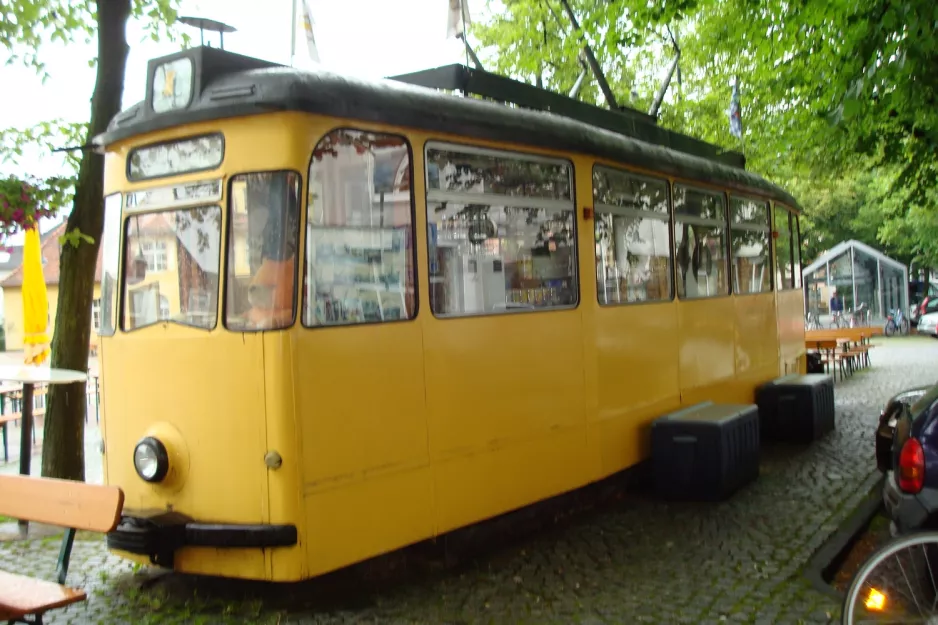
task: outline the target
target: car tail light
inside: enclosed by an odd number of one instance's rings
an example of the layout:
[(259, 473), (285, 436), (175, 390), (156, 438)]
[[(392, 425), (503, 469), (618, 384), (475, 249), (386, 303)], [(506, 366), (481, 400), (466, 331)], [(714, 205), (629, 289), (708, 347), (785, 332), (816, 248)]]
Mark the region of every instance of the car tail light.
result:
[(923, 448), (916, 438), (909, 438), (902, 447), (899, 458), (898, 467), (898, 484), (900, 489), (907, 493), (914, 494), (921, 491), (924, 485), (925, 467)]
[(927, 295), (923, 300), (920, 306), (920, 314), (925, 314), (926, 308), (930, 298)]

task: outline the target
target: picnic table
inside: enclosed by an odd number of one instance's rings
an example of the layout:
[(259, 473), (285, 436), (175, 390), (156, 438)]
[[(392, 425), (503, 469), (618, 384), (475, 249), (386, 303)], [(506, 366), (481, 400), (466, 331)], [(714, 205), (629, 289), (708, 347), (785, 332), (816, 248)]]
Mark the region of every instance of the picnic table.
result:
[(822, 354), (822, 359), (831, 367), (837, 367), (840, 371), (842, 380), (848, 374), (852, 375), (855, 370), (863, 366), (871, 366), (869, 351), (874, 347), (870, 342), (872, 336), (882, 334), (882, 328), (841, 328), (814, 330), (808, 330), (805, 334), (805, 349), (817, 351)]

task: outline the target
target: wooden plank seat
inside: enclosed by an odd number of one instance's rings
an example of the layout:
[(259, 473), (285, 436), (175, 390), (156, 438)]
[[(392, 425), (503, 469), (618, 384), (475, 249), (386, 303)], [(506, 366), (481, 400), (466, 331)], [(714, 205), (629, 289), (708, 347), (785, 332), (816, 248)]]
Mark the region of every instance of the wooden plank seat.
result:
[(59, 555), (56, 583), (22, 574), (0, 571), (0, 619), (15, 623), (41, 624), (44, 613), (52, 609), (61, 608), (86, 599), (85, 591), (66, 586), (65, 581), (76, 530), (81, 530), (105, 533), (112, 531), (119, 522), (124, 496), (118, 487), (93, 485), (74, 481), (14, 475), (0, 475), (0, 514), (21, 520), (33, 521), (65, 528)]
[(652, 463), (657, 493), (667, 498), (690, 500), (718, 500), (725, 499), (759, 476), (760, 442), (758, 409), (756, 405), (715, 404), (708, 401), (684, 408), (656, 419), (652, 425)]
[(831, 376), (824, 374), (811, 374), (805, 375), (791, 374), (774, 380), (757, 388), (756, 396), (761, 422), (761, 427), (766, 439), (805, 443), (812, 442), (835, 429), (835, 408), (833, 382)]

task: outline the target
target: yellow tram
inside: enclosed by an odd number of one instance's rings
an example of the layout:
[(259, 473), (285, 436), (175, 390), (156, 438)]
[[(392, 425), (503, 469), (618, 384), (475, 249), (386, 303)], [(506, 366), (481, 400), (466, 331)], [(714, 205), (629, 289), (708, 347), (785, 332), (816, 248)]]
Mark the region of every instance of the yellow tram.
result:
[[(635, 465), (649, 456), (650, 423), (669, 410), (703, 400), (752, 402), (756, 386), (785, 373), (805, 370), (797, 203), (790, 195), (702, 143), (662, 130), (646, 119), (591, 107), (599, 123), (436, 91), (397, 79), (372, 82), (285, 67), (203, 46), (150, 61), (147, 99), (118, 115), (96, 142), (105, 155), (101, 365), (105, 480), (125, 491), (124, 517), (107, 544), (121, 555), (191, 573), (280, 581), (308, 578), (563, 493)], [(632, 130), (610, 131), (611, 120)]]

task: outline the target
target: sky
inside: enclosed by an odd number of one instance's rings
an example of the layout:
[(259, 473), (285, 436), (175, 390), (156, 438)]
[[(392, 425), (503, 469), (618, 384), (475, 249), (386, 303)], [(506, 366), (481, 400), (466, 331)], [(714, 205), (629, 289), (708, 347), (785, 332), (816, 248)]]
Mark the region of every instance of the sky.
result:
[[(307, 0), (313, 15), (316, 43), (322, 68), (356, 76), (378, 78), (457, 62), (465, 63), (465, 50), (460, 41), (446, 38), (449, 0)], [(6, 85), (16, 85), (16, 97), (4, 97), (2, 127), (26, 128), (55, 118), (76, 122), (87, 122), (96, 71), (87, 64), (96, 55), (96, 43), (68, 45), (47, 43), (39, 52), (51, 77), (43, 84), (33, 69), (15, 65), (0, 67), (0, 81)], [(291, 0), (182, 0), (179, 14), (201, 16), (222, 21), (239, 29), (224, 36), (227, 50), (287, 65), (291, 64)], [(142, 23), (132, 21), (126, 30), (129, 49), (122, 109), (145, 98), (147, 60), (177, 51), (178, 44), (153, 42), (145, 35)], [(64, 158), (34, 151), (23, 158), (19, 167), (1, 164), (0, 171), (48, 176), (62, 170)], [(297, 0), (296, 67), (315, 67), (309, 59), (302, 24), (302, 0)], [(488, 14), (487, 0), (468, 0), (469, 19), (476, 20)], [(198, 45), (199, 30), (180, 25)], [(218, 33), (206, 33), (206, 42), (218, 46)], [(22, 235), (7, 239), (7, 245), (21, 245)], [(42, 228), (43, 232), (56, 222), (46, 222)]]

